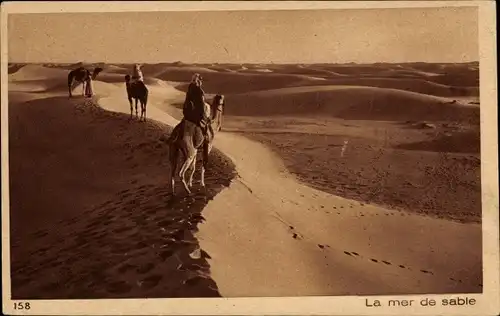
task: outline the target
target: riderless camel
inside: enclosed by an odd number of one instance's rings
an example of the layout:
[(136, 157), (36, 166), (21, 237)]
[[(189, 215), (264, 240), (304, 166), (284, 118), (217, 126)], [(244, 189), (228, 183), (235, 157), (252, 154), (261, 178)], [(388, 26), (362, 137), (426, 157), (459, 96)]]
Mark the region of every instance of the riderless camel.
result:
[(73, 70), (68, 74), (68, 86), (69, 96), (72, 97), (72, 91), (80, 82), (82, 85), (82, 94), (83, 96), (87, 95), (88, 88), (91, 87), (91, 80), (95, 80), (97, 76), (103, 69), (99, 67), (95, 68), (92, 73), (87, 69), (83, 67), (78, 68)]
[(126, 74), (125, 78), (127, 94), (130, 106), (130, 117), (133, 118), (133, 106), (132, 99), (135, 99), (135, 109), (136, 117), (138, 117), (138, 101), (140, 101), (141, 107), (141, 115), (140, 120), (144, 119), (146, 122), (146, 111), (148, 96), (149, 91), (143, 81), (139, 81), (131, 82), (131, 76)]
[[(193, 184), (193, 176), (195, 171), (197, 154), (198, 150), (202, 148), (201, 186), (205, 188), (205, 181), (204, 176), (208, 161), (208, 157), (212, 149), (213, 141), (216, 133), (221, 130), (222, 122), (222, 118), (224, 106), (224, 95), (216, 95), (213, 100), (212, 105), (205, 104), (207, 115), (210, 119), (208, 124), (211, 124), (213, 132), (208, 132), (208, 136), (205, 137), (201, 127), (193, 122), (183, 119), (174, 129), (169, 139), (169, 156), (171, 171), (171, 184), (172, 195), (175, 195), (175, 178), (179, 153), (182, 153), (181, 158), (181, 167), (178, 175), (187, 193), (191, 195), (191, 188)], [(185, 175), (188, 169), (192, 169), (186, 184)]]

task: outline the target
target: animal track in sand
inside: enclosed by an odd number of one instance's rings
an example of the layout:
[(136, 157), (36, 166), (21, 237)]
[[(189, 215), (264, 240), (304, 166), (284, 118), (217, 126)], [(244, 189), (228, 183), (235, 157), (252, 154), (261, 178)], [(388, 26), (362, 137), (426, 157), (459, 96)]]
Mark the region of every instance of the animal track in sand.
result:
[[(372, 262), (377, 263), (382, 263), (388, 266), (393, 266), (398, 267), (402, 269), (406, 269), (412, 271), (413, 269), (404, 265), (396, 265), (390, 262), (385, 260), (381, 260), (373, 258), (366, 258)], [(345, 254), (352, 257), (357, 256), (362, 258), (364, 257), (355, 252), (344, 251), (344, 255)], [(434, 275), (435, 275), (435, 273), (431, 271), (423, 269), (418, 269), (420, 270), (414, 270), (425, 274)], [(463, 281), (459, 279), (455, 279), (449, 276), (449, 280), (454, 281), (459, 283), (463, 283)], [(482, 287), (482, 283), (478, 285)]]
[(175, 251), (172, 249), (167, 249), (160, 251), (159, 256), (164, 260), (168, 259), (169, 258), (173, 255), (174, 255)]
[(141, 281), (141, 286), (148, 289), (157, 286), (159, 283), (163, 278), (163, 276), (158, 274), (154, 274), (145, 278)]
[(148, 263), (136, 268), (136, 272), (140, 274), (144, 274), (147, 273), (152, 270), (155, 266), (153, 263)]
[(44, 230), (40, 230), (42, 231), (36, 231), (38, 232), (34, 233), (34, 236), (37, 238), (42, 238), (48, 235), (48, 232)]
[(133, 270), (135, 267), (134, 266), (128, 263), (125, 263), (123, 264), (117, 268), (117, 271), (122, 274), (128, 272), (126, 271)]
[(111, 293), (118, 294), (126, 293), (130, 291), (132, 287), (132, 286), (127, 283), (123, 281), (117, 281), (107, 284), (106, 285), (106, 290)]
[[(176, 291), (186, 291), (186, 285), (196, 284), (204, 289), (211, 286), (210, 296), (219, 296), (216, 285), (212, 280), (202, 277), (198, 279), (193, 274), (210, 272), (205, 259), (211, 258), (205, 251), (200, 251), (200, 259), (191, 259), (188, 255), (198, 243), (193, 234), (198, 223), (205, 220), (200, 213), (209, 197), (199, 192), (188, 198), (180, 198), (171, 202), (168, 186), (163, 185), (141, 185), (137, 182), (128, 189), (118, 192), (102, 203), (89, 210), (87, 214), (71, 219), (64, 223), (72, 233), (65, 236), (53, 231), (39, 231), (30, 234), (33, 241), (28, 249), (39, 253), (28, 261), (19, 255), (17, 261), (13, 263), (13, 268), (32, 266), (42, 267), (33, 270), (33, 275), (38, 274), (55, 275), (49, 280), (41, 280), (39, 287), (28, 285), (28, 289), (17, 290), (18, 294), (31, 292), (45, 297), (67, 299), (73, 297), (129, 298), (133, 295), (148, 295), (153, 292), (157, 295), (175, 295)], [(175, 271), (173, 280), (167, 280), (167, 275), (171, 276), (173, 260), (177, 256), (182, 259), (182, 263), (190, 267), (191, 271)], [(18, 289), (27, 282), (26, 273), (16, 272), (11, 279)], [(71, 290), (61, 290), (61, 284), (71, 284)], [(58, 262), (41, 260), (44, 258), (58, 258)], [(220, 181), (212, 176), (214, 185), (219, 185)], [(124, 282), (123, 275), (134, 283)], [(89, 284), (93, 284), (90, 291), (85, 289)], [(140, 292), (140, 288), (147, 289), (144, 293)], [(41, 291), (40, 287), (45, 287), (46, 291)], [(217, 193), (215, 189), (208, 194)], [(74, 262), (82, 263), (74, 266)]]
[(292, 238), (296, 239), (297, 240), (301, 240), (303, 239), (303, 235), (297, 232), (294, 226), (290, 225), (288, 227), (291, 234), (292, 234)]

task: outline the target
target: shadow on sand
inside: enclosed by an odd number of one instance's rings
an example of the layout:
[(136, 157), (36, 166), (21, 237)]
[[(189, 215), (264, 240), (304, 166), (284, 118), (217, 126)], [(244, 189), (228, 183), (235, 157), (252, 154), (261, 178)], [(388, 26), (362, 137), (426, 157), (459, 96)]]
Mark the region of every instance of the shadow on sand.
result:
[(234, 167), (222, 154), (214, 150), (206, 174), (207, 192), (197, 191), (191, 196), (183, 196), (173, 199), (169, 191), (166, 134), (167, 127), (157, 122), (140, 123), (129, 119), (129, 115), (108, 112), (95, 105), (97, 100), (79, 98), (69, 99), (65, 96), (42, 99), (9, 105), (11, 218), (11, 261), (12, 299), (79, 299), (102, 298), (201, 297), (220, 296), (217, 286), (210, 276), (209, 255), (201, 249), (195, 236), (197, 225), (204, 220), (202, 211), (209, 200), (230, 184), (235, 174)]

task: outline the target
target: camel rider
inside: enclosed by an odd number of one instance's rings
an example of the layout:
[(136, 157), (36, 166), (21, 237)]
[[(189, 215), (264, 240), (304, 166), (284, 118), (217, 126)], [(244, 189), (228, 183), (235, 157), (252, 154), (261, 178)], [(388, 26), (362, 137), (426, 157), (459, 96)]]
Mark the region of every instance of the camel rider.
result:
[(93, 95), (93, 85), (92, 74), (89, 70), (85, 70), (86, 74), (85, 79), (85, 91), (84, 93), (86, 97), (92, 97)]
[(184, 119), (192, 122), (199, 126), (202, 130), (206, 138), (208, 134), (209, 129), (213, 135), (213, 132), (210, 120), (210, 114), (207, 108), (208, 106), (205, 102), (205, 94), (202, 88), (202, 83), (203, 79), (201, 75), (196, 72), (193, 76), (190, 84), (187, 91), (185, 100), (183, 110)]
[(135, 64), (133, 70), (131, 80), (132, 78), (131, 83), (135, 83), (141, 81), (139, 82), (143, 82), (144, 79), (140, 64)]

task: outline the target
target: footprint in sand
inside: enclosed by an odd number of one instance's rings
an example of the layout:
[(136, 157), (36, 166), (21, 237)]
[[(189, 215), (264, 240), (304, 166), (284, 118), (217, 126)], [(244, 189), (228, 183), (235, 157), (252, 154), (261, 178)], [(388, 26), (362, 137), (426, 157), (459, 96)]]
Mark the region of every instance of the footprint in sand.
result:
[(132, 265), (128, 263), (125, 263), (123, 264), (117, 268), (117, 271), (120, 273), (125, 273), (130, 270), (133, 270), (135, 267)]
[(168, 259), (169, 258), (173, 255), (174, 255), (175, 251), (171, 249), (164, 249), (166, 250), (162, 250), (159, 254), (160, 257), (164, 260)]
[(116, 294), (121, 294), (129, 292), (132, 288), (129, 284), (123, 281), (117, 281), (106, 285), (106, 290), (111, 293)]
[(133, 229), (133, 227), (129, 227), (125, 226), (126, 227), (120, 227), (113, 230), (111, 231), (114, 233), (118, 234), (126, 231), (129, 230)]
[(144, 274), (147, 273), (152, 270), (155, 266), (153, 263), (148, 263), (146, 264), (136, 268), (136, 272), (140, 274)]
[(33, 236), (37, 238), (42, 238), (48, 235), (48, 232), (46, 231), (39, 231), (35, 233), (34, 234)]
[(163, 227), (167, 227), (176, 222), (175, 220), (169, 219), (164, 219), (166, 220), (161, 220), (163, 221), (158, 222), (158, 226)]
[(207, 281), (208, 279), (202, 276), (197, 276), (190, 278), (184, 281), (183, 280), (183, 284), (185, 284), (189, 286), (193, 286), (203, 281)]
[(42, 286), (40, 289), (43, 292), (52, 292), (60, 288), (60, 285), (58, 283), (54, 282), (47, 284)]
[(163, 277), (161, 275), (157, 274), (155, 274), (147, 277), (141, 281), (141, 286), (147, 289), (152, 288), (158, 285), (160, 281), (161, 281)]

